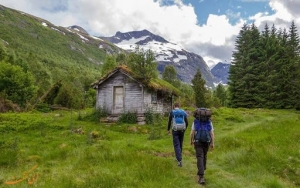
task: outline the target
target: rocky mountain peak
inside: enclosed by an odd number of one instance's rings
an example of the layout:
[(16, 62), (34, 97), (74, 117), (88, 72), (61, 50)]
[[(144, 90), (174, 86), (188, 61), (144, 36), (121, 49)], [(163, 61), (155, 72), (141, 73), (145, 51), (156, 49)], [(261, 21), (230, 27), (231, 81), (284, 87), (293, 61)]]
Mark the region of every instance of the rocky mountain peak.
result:
[(214, 66), (211, 70), (211, 72), (214, 76), (217, 82), (217, 83), (226, 84), (228, 83), (228, 78), (229, 74), (230, 64), (226, 63), (219, 62), (219, 63)]
[(160, 73), (163, 73), (165, 66), (169, 65), (173, 65), (177, 71), (177, 76), (182, 82), (190, 83), (196, 73), (197, 69), (200, 69), (202, 76), (206, 81), (207, 86), (214, 87), (214, 78), (210, 71), (210, 70), (206, 63), (201, 56), (183, 49), (180, 45), (170, 42), (158, 35), (156, 35), (147, 30), (142, 30), (140, 31), (132, 31), (124, 33), (118, 31), (113, 37), (100, 37), (104, 40), (106, 40), (125, 50), (130, 52), (135, 50), (135, 49), (138, 44), (141, 49), (147, 50), (149, 49), (153, 51), (157, 62), (158, 62), (158, 69)]

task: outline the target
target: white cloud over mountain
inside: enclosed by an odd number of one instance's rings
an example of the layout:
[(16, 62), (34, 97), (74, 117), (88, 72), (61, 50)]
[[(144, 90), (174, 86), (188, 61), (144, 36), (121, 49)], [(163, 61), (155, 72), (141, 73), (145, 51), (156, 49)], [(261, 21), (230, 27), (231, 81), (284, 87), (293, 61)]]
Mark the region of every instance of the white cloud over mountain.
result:
[[(125, 32), (146, 29), (172, 42), (178, 43), (186, 49), (202, 56), (208, 64), (210, 66), (220, 61), (230, 60), (236, 37), (245, 22), (249, 23), (254, 22), (259, 28), (263, 28), (266, 22), (270, 25), (274, 23), (276, 27), (289, 28), (292, 20), (294, 20), (299, 32), (300, 28), (300, 12), (298, 9), (300, 6), (300, 1), (296, 0), (268, 0), (270, 6), (274, 13), (266, 12), (258, 12), (254, 15), (250, 15), (247, 19), (243, 18), (238, 19), (234, 24), (229, 21), (229, 17), (235, 17), (236, 19), (240, 16), (240, 12), (233, 12), (229, 10), (224, 14), (210, 14), (207, 19), (205, 24), (199, 24), (199, 18), (195, 10), (195, 6), (200, 6), (202, 1), (195, 1), (195, 4), (187, 3), (183, 0), (82, 0), (15, 0), (0, 0), (0, 4), (12, 8), (43, 18), (57, 25), (64, 26), (79, 25), (88, 31), (91, 35), (102, 36), (112, 36), (118, 31)], [(258, 0), (246, 0), (254, 2)], [(235, 0), (238, 1), (246, 1), (244, 0)]]

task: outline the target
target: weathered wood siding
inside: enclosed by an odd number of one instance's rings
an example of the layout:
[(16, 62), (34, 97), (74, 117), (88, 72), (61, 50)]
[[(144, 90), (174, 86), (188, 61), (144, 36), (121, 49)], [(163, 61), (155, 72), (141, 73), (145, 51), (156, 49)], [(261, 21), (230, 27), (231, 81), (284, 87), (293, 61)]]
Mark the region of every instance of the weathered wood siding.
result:
[[(112, 113), (113, 101), (113, 87), (114, 85), (123, 86), (123, 85), (120, 78), (119, 80), (118, 78), (116, 79), (110, 79), (98, 86), (97, 95), (96, 108), (104, 108), (108, 110), (108, 113)], [(111, 76), (114, 77), (116, 76)]]
[(165, 113), (170, 111), (171, 107), (171, 102), (165, 99), (158, 100), (157, 103), (152, 103), (151, 96), (151, 91), (146, 90), (146, 92), (144, 94), (144, 100), (145, 108), (151, 108), (154, 112), (159, 113)]
[(162, 99), (156, 103), (152, 103), (151, 99), (151, 95), (152, 91), (146, 88), (136, 81), (121, 72), (117, 72), (98, 86), (97, 94), (96, 107), (99, 108), (103, 108), (107, 109), (109, 114), (119, 114), (113, 110), (114, 98), (113, 93), (114, 87), (118, 86), (122, 86), (124, 90), (124, 97), (123, 112), (136, 112), (142, 114), (146, 112), (150, 107), (155, 113), (165, 113), (170, 111), (171, 107), (170, 100), (166, 100)]
[(113, 88), (116, 86), (123, 86), (124, 90), (124, 112), (130, 111), (134, 112), (143, 113), (142, 87), (141, 87), (139, 83), (120, 72), (118, 72), (114, 75), (113, 75), (104, 82), (98, 87), (96, 107), (99, 108), (106, 108), (110, 114), (113, 114)]
[(130, 111), (131, 112), (144, 113), (143, 102), (143, 88), (141, 84), (136, 81), (131, 79), (128, 77), (126, 78), (125, 79), (125, 84), (124, 82), (125, 88), (125, 94), (124, 99), (125, 105), (124, 103), (125, 111), (126, 112)]

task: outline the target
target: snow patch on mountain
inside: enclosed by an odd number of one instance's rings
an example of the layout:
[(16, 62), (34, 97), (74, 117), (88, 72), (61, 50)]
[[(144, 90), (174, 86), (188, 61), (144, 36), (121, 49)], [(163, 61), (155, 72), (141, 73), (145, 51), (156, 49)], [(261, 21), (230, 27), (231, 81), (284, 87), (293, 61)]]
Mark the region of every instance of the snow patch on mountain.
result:
[[(144, 50), (151, 50), (153, 51), (155, 55), (156, 61), (167, 61), (169, 62), (173, 61), (177, 63), (181, 60), (187, 60), (187, 56), (185, 55), (180, 55), (175, 52), (178, 51), (182, 51), (182, 47), (179, 45), (171, 43), (160, 42), (152, 40), (139, 46)], [(140, 41), (144, 41), (152, 37), (147, 35), (148, 36), (143, 36), (139, 38), (135, 38), (134, 36), (131, 36), (131, 38), (127, 40), (123, 40), (120, 42), (115, 44), (119, 47), (128, 51), (134, 51)]]
[(161, 74), (164, 70), (165, 66), (173, 65), (177, 71), (177, 76), (182, 82), (190, 83), (196, 73), (197, 69), (200, 69), (202, 75), (206, 82), (209, 87), (213, 87), (214, 78), (210, 71), (210, 70), (206, 63), (201, 56), (183, 49), (180, 45), (170, 42), (165, 39), (146, 30), (140, 31), (133, 31), (125, 33), (117, 32), (115, 36), (109, 37), (99, 37), (104, 40), (108, 40), (108, 41), (125, 50), (131, 52), (135, 51), (135, 50), (138, 45), (140, 49), (147, 50), (151, 50), (154, 54), (156, 60), (158, 64), (157, 68)]

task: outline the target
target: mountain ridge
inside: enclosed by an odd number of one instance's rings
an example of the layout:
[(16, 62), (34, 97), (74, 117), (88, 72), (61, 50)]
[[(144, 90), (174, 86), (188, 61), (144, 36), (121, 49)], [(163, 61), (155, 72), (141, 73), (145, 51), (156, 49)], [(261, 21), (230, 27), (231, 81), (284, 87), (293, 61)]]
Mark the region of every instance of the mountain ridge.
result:
[(176, 69), (178, 78), (183, 82), (190, 83), (196, 73), (197, 69), (199, 69), (208, 87), (214, 87), (215, 79), (206, 63), (203, 58), (199, 55), (188, 51), (184, 49), (178, 44), (172, 43), (162, 37), (154, 34), (147, 30), (143, 30), (139, 31), (132, 31), (123, 33), (118, 31), (114, 36), (108, 37), (100, 37), (101, 39), (106, 40), (129, 52), (135, 51), (136, 45), (145, 50), (151, 49), (154, 52), (155, 58), (158, 63), (158, 69), (160, 73), (163, 73), (165, 66), (169, 65), (173, 65)]
[(216, 64), (211, 70), (211, 71), (215, 78), (217, 83), (220, 83), (224, 85), (228, 84), (229, 70), (231, 65), (228, 63), (226, 63), (220, 62)]
[[(54, 53), (60, 57), (65, 58), (62, 52), (70, 50), (67, 54), (68, 58), (72, 58), (74, 62), (82, 61), (74, 58), (81, 54), (80, 60), (81, 59), (96, 65), (100, 65), (103, 63), (105, 54), (115, 54), (124, 51), (133, 51), (137, 45), (141, 46), (145, 49), (150, 49), (155, 53), (155, 57), (158, 63), (157, 68), (161, 74), (164, 70), (165, 66), (172, 65), (177, 69), (178, 77), (182, 82), (190, 83), (198, 69), (200, 69), (202, 76), (209, 87), (214, 87), (216, 80), (209, 67), (200, 55), (188, 51), (184, 49), (179, 45), (171, 42), (158, 35), (156, 35), (145, 29), (140, 31), (122, 32), (117, 32), (113, 37), (98, 37), (90, 35), (88, 33), (85, 29), (78, 25), (74, 25), (67, 27), (56, 26), (44, 19), (16, 10), (5, 7), (0, 5), (1, 22), (3, 27), (11, 27), (8, 32), (3, 31), (0, 39), (9, 45), (9, 47), (18, 48), (23, 46), (28, 50), (38, 55)], [(11, 16), (6, 15), (9, 11), (19, 14), (12, 17), (16, 19), (9, 24), (8, 22)], [(41, 45), (41, 43), (50, 45), (48, 49), (40, 48), (36, 51), (35, 45), (37, 46)], [(23, 44), (16, 43), (16, 41), (20, 41), (24, 40)], [(23, 35), (30, 35), (24, 38), (19, 37)], [(11, 37), (9, 33), (17, 35)], [(76, 56), (72, 55), (76, 51)], [(47, 27), (49, 30), (42, 29)], [(13, 26), (9, 26), (12, 22)], [(16, 21), (19, 23), (14, 23)]]

